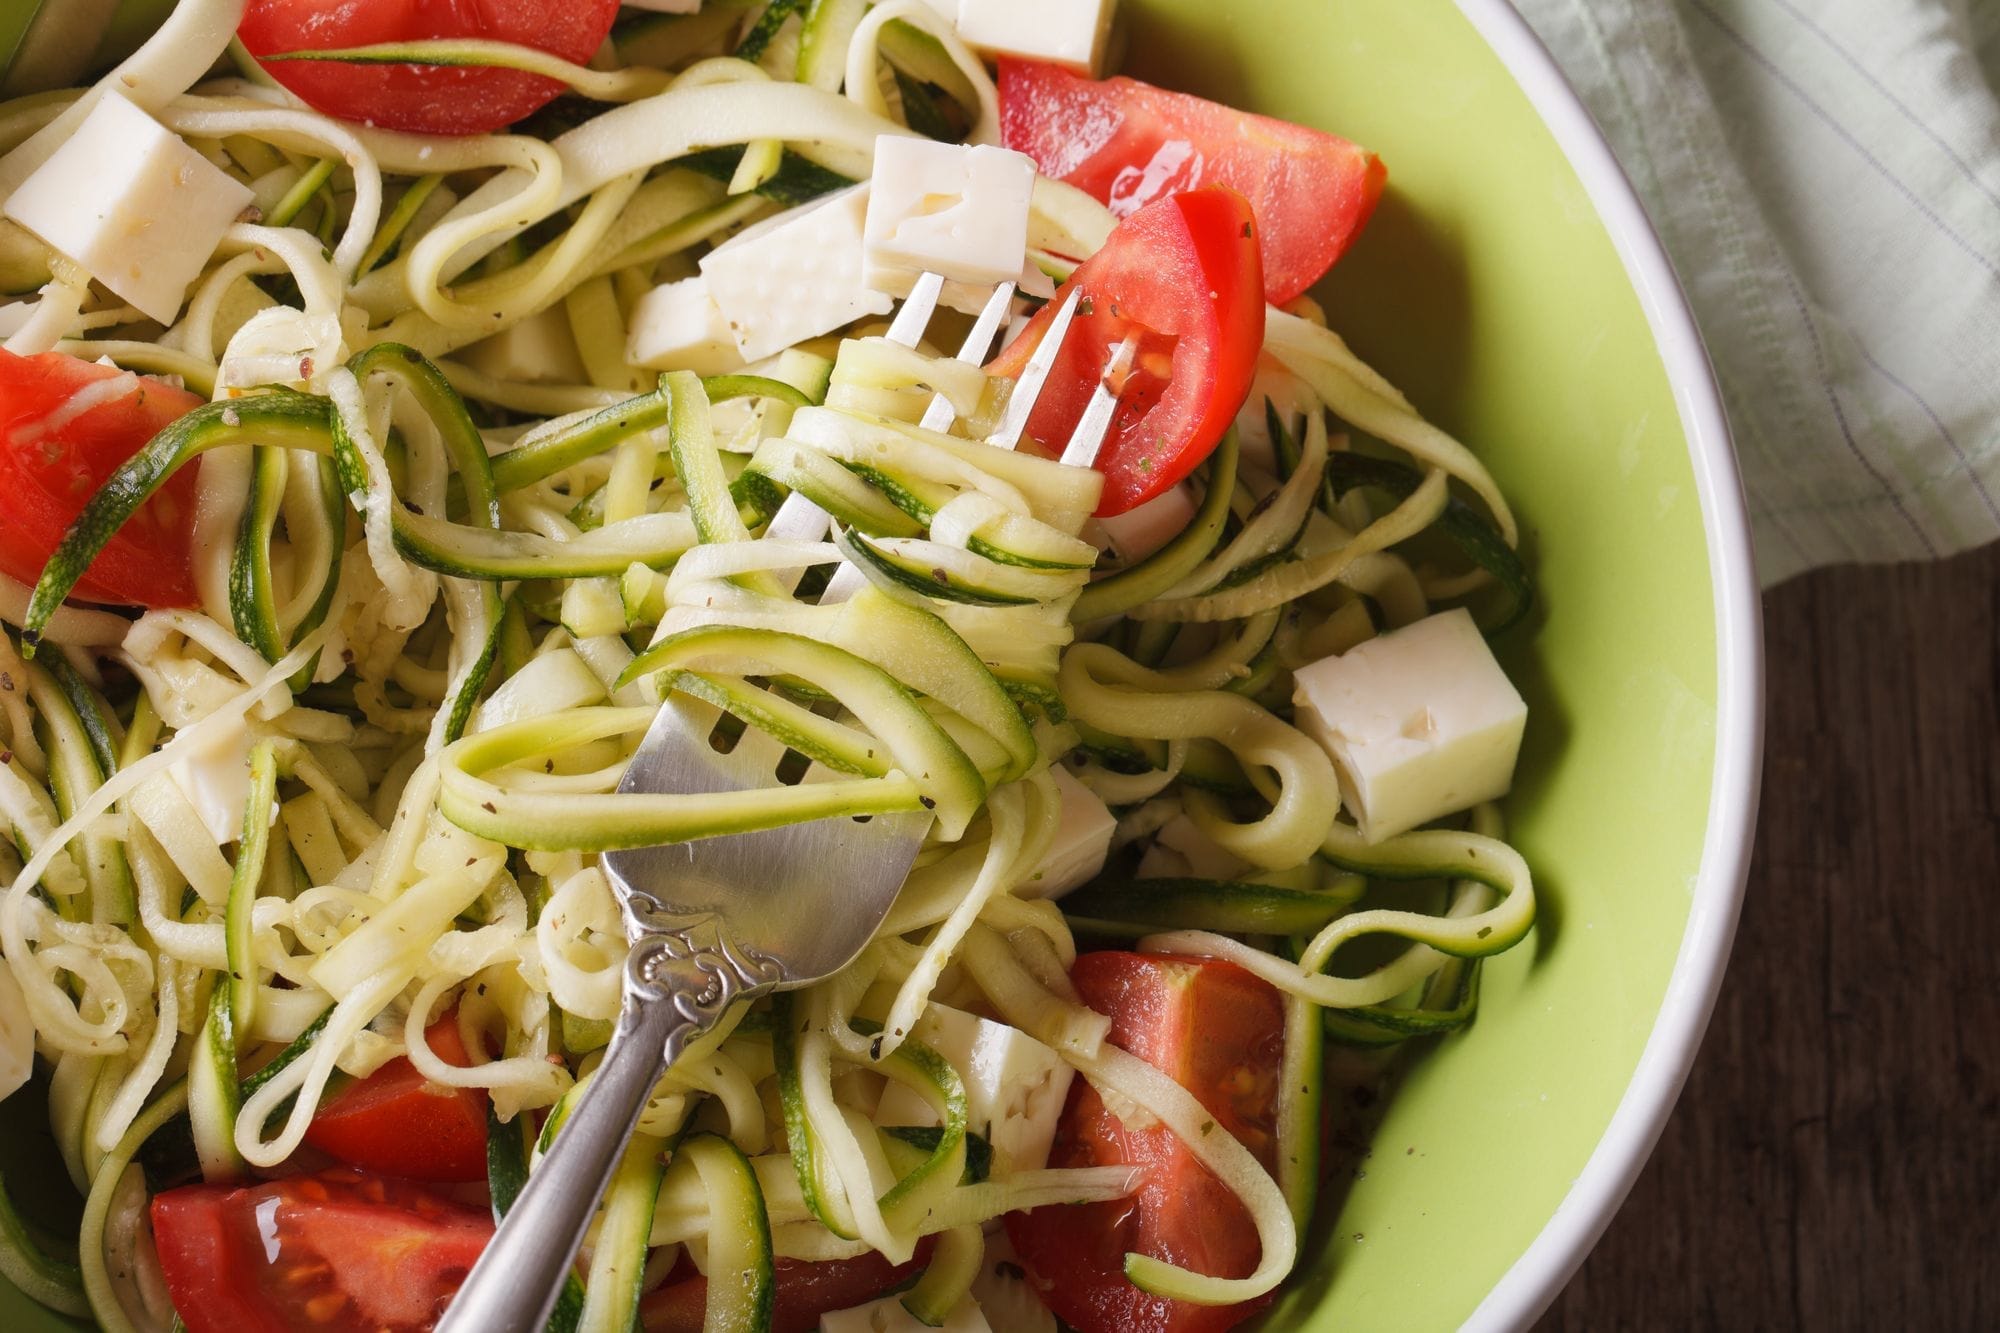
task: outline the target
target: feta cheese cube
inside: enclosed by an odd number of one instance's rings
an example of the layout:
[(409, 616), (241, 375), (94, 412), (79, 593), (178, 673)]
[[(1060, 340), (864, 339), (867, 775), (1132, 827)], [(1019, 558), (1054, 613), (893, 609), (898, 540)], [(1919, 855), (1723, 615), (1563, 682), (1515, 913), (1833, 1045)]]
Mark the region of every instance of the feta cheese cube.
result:
[(1432, 616), (1296, 671), (1297, 724), (1326, 748), (1337, 766), (1342, 794), (1367, 841), (1377, 842), (1430, 821), (1508, 792), (1526, 720), (1526, 704), (1494, 658), (1468, 612), (1461, 607)]
[(957, 22), (960, 36), (971, 47), (988, 57), (1011, 56), (1057, 63), (1094, 78), (1102, 74), (1116, 0), (960, 0)]
[(702, 375), (726, 374), (742, 369), (745, 363), (704, 277), (697, 276), (658, 286), (641, 298), (633, 310), (627, 339), (626, 360), (631, 364), (659, 370), (684, 369)]
[(1186, 814), (1174, 817), (1156, 833), (1154, 843), (1143, 856), (1136, 870), (1137, 878), (1171, 878), (1190, 877), (1215, 880), (1233, 880), (1250, 872), (1253, 867), (1217, 844)]
[[(903, 1307), (900, 1296), (893, 1295), (862, 1306), (828, 1313), (820, 1317), (819, 1333), (932, 1333), (931, 1329), (913, 1316)], [(992, 1333), (991, 1327), (975, 1303), (969, 1298), (964, 1298), (952, 1309), (941, 1328), (941, 1333)]]
[(864, 277), (870, 286), (894, 296), (907, 295), (922, 272), (935, 271), (946, 278), (942, 303), (969, 313), (979, 313), (996, 285), (1018, 279), (1023, 269), (1035, 165), (1026, 155), (991, 145), (959, 145), (885, 134), (877, 139), (864, 231)]
[(1015, 891), (1023, 897), (1060, 898), (1092, 879), (1103, 869), (1117, 822), (1104, 802), (1064, 767), (1057, 765), (1050, 770), (1062, 799), (1061, 819), (1052, 845), (1031, 874)]
[[(910, 1036), (935, 1050), (960, 1072), (968, 1099), (968, 1128), (988, 1139), (1006, 1170), (1041, 1169), (1046, 1163), (1074, 1071), (1055, 1051), (1019, 1030), (944, 1006), (932, 1003)], [(935, 1125), (938, 1119), (928, 1103), (906, 1086), (892, 1080), (882, 1094), (874, 1119), (880, 1125)]]
[(1086, 524), (1084, 536), (1102, 549), (1109, 549), (1124, 566), (1132, 565), (1155, 553), (1188, 527), (1198, 508), (1192, 489), (1183, 483), (1121, 515), (1092, 520)]
[(169, 776), (198, 814), (205, 829), (219, 846), (240, 840), (250, 793), (249, 755), (255, 741), (246, 725), (240, 724), (218, 729), (208, 743), (169, 767)]
[(252, 191), (216, 167), (124, 97), (106, 91), (70, 137), (5, 200), (4, 213), (73, 260), (122, 299), (161, 324), (174, 322), (189, 286), (210, 258), (226, 230), (252, 201)]
[(588, 384), (589, 378), (563, 306), (555, 305), (521, 320), (501, 332), (466, 347), (458, 356), (475, 370), (502, 380), (526, 383)]
[(746, 230), (704, 256), (699, 266), (739, 352), (746, 363), (772, 356), (800, 341), (829, 333), (863, 316), (888, 314), (894, 304), (887, 295), (870, 289), (863, 280), (862, 236), (868, 188), (859, 186), (776, 216)]
[(949, 23), (956, 25), (960, 12), (961, 0), (923, 0), (924, 4), (934, 11)]

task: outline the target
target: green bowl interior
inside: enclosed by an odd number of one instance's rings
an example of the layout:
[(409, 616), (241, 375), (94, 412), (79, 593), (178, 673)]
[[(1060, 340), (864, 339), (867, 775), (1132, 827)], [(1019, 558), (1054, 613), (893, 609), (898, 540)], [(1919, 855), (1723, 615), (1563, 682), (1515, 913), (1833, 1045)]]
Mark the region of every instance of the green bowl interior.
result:
[(1135, 9), (1128, 69), (1143, 77), (1340, 133), (1383, 154), (1391, 188), (1371, 226), (1322, 291), (1332, 325), (1436, 421), (1488, 461), (1518, 510), (1545, 602), (1536, 626), (1511, 635), (1501, 654), (1531, 706), (1528, 741), (1508, 809), (1512, 837), (1534, 868), (1542, 912), (1531, 940), (1487, 966), (1478, 1021), (1413, 1062), (1357, 1170), (1329, 1187), (1346, 1191), (1343, 1211), (1306, 1240), (1300, 1280), (1270, 1321), (1272, 1327), (1447, 1329), (1464, 1320), (1548, 1221), (1605, 1130), (1658, 1014), (1687, 920), (1706, 827), (1714, 749), (1717, 681), (1713, 604), (1702, 517), (1681, 419), (1640, 303), (1581, 182), (1505, 66), (1448, 0), (1219, 5), (1203, 0), (1146, 0)]
[[(1535, 869), (1542, 908), (1536, 935), (1488, 968), (1478, 1022), (1414, 1061), (1357, 1171), (1329, 1186), (1346, 1197), (1338, 1218), (1306, 1239), (1300, 1279), (1270, 1320), (1272, 1327), (1430, 1329), (1461, 1323), (1545, 1225), (1603, 1134), (1655, 1022), (1688, 917), (1705, 828), (1715, 739), (1716, 647), (1708, 563), (1696, 487), (1674, 398), (1637, 298), (1579, 179), (1506, 69), (1449, 0), (1308, 0), (1250, 5), (1198, 0), (1133, 0), (1128, 70), (1147, 78), (1338, 132), (1380, 151), (1390, 166), (1390, 191), (1370, 229), (1323, 291), (1333, 324), (1425, 412), (1486, 457), (1518, 508), (1545, 599), (1538, 625), (1514, 633), (1502, 652), (1531, 706), (1530, 738), (1509, 810), (1513, 837)], [(0, 1164), (15, 1196), (31, 1208), (62, 1186), (32, 1090), (0, 1107)], [(67, 1327), (0, 1283), (0, 1328)]]

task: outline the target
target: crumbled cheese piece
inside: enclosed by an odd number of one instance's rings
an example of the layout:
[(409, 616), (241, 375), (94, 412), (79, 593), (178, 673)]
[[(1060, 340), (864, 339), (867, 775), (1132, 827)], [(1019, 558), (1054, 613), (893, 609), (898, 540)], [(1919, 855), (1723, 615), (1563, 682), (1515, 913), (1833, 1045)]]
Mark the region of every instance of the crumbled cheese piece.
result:
[(1155, 841), (1142, 858), (1135, 872), (1139, 878), (1170, 878), (1189, 877), (1218, 880), (1232, 880), (1250, 872), (1254, 867), (1218, 845), (1184, 813), (1174, 817), (1155, 834)]
[[(1041, 1169), (1046, 1163), (1074, 1071), (1055, 1051), (1018, 1029), (938, 1004), (931, 1004), (910, 1035), (936, 1051), (960, 1072), (967, 1096), (969, 1129), (988, 1138), (1006, 1170)], [(884, 1090), (874, 1118), (879, 1125), (934, 1125), (938, 1119), (929, 1104), (906, 1086), (892, 1080)]]
[(1018, 1255), (1005, 1231), (997, 1229), (987, 1240), (980, 1269), (972, 1284), (971, 1295), (990, 1325), (1000, 1333), (1057, 1333), (1057, 1321), (1026, 1276)]
[(240, 722), (218, 730), (206, 745), (168, 767), (168, 774), (200, 817), (203, 826), (219, 846), (240, 840), (250, 793), (249, 755), (255, 741), (247, 726)]
[(508, 382), (577, 384), (590, 382), (564, 307), (558, 304), (525, 318), (506, 329), (469, 346), (459, 353), (459, 359), (480, 372)]
[(708, 281), (699, 275), (656, 287), (640, 299), (632, 312), (625, 357), (630, 364), (661, 370), (685, 369), (701, 375), (728, 374), (745, 366), (728, 324), (710, 293)]
[(1102, 549), (1109, 549), (1123, 565), (1130, 566), (1155, 553), (1188, 527), (1198, 508), (1192, 489), (1183, 483), (1123, 514), (1091, 520), (1085, 526), (1084, 536)]
[(857, 186), (779, 215), (739, 233), (700, 260), (701, 273), (745, 362), (772, 356), (801, 341), (826, 334), (864, 316), (888, 314), (894, 304), (887, 295), (870, 289), (863, 280), (862, 235), (868, 187)]
[(1057, 765), (1051, 771), (1062, 800), (1061, 820), (1050, 848), (1017, 892), (1023, 897), (1059, 898), (1091, 880), (1103, 869), (1117, 822), (1104, 802), (1064, 767)]

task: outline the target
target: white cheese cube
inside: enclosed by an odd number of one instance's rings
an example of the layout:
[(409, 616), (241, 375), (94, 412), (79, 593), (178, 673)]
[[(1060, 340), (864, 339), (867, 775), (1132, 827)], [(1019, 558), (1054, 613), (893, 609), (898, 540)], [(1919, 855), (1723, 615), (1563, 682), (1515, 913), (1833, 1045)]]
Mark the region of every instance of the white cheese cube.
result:
[(563, 306), (555, 305), (521, 320), (501, 332), (464, 348), (458, 358), (479, 372), (510, 382), (578, 384), (590, 382)]
[(864, 278), (872, 288), (897, 296), (907, 295), (922, 272), (934, 271), (946, 278), (942, 303), (969, 313), (979, 313), (996, 285), (1018, 279), (1023, 267), (1036, 165), (1027, 155), (995, 146), (947, 144), (925, 139), (886, 135), (878, 137), (864, 229)]
[(1232, 880), (1250, 872), (1253, 867), (1217, 844), (1186, 814), (1174, 817), (1156, 833), (1154, 843), (1143, 856), (1135, 872), (1138, 878), (1172, 878), (1189, 877), (1217, 880)]
[(858, 186), (771, 218), (733, 237), (700, 260), (701, 273), (745, 362), (771, 357), (799, 341), (829, 333), (863, 316), (888, 314), (894, 304), (889, 297), (866, 286), (863, 280), (862, 234), (867, 197), (866, 186)]
[[(1056, 1052), (1020, 1030), (945, 1006), (930, 1004), (910, 1036), (935, 1050), (961, 1073), (968, 1102), (968, 1128), (988, 1139), (1006, 1170), (1040, 1169), (1045, 1166), (1074, 1071)], [(878, 1125), (934, 1125), (938, 1121), (928, 1102), (909, 1088), (892, 1080), (883, 1092), (874, 1117)]]
[(1337, 766), (1343, 796), (1367, 841), (1377, 842), (1443, 816), (1504, 795), (1509, 790), (1526, 719), (1525, 703), (1494, 658), (1468, 612), (1457, 607), (1299, 669), (1295, 674), (1298, 725), (1326, 748)]
[(1057, 1333), (1057, 1321), (1025, 1275), (1017, 1253), (1005, 1230), (997, 1230), (987, 1238), (979, 1272), (972, 1282), (971, 1295), (989, 1324), (998, 1333)]
[(923, 3), (947, 21), (955, 26), (958, 20), (961, 6), (961, 0), (923, 0)]
[(1094, 78), (1102, 72), (1116, 0), (960, 0), (958, 26), (960, 37), (975, 50), (988, 57), (1011, 56), (1057, 63)]
[(246, 726), (240, 723), (217, 730), (208, 743), (169, 767), (168, 773), (197, 813), (205, 829), (219, 846), (240, 840), (250, 793), (249, 755), (255, 741)]
[[(934, 1333), (929, 1327), (918, 1320), (903, 1307), (900, 1296), (893, 1295), (862, 1306), (827, 1313), (820, 1318), (819, 1333)], [(967, 1297), (952, 1309), (941, 1327), (941, 1333), (992, 1333), (991, 1327), (975, 1303)]]
[(658, 286), (641, 298), (632, 311), (625, 359), (631, 364), (659, 370), (685, 369), (701, 375), (727, 374), (742, 369), (745, 363), (704, 277), (697, 276)]
[(1050, 770), (1062, 799), (1060, 822), (1052, 845), (1027, 879), (1016, 890), (1022, 897), (1061, 898), (1095, 877), (1103, 869), (1117, 822), (1103, 801), (1064, 767), (1057, 765)]
[(1123, 566), (1132, 565), (1155, 553), (1188, 527), (1198, 508), (1192, 489), (1183, 483), (1121, 515), (1092, 520), (1085, 525), (1085, 538), (1114, 554)]
[(66, 255), (122, 299), (161, 324), (174, 322), (189, 286), (253, 197), (249, 189), (216, 167), (131, 102), (107, 91), (68, 139), (6, 199), (4, 213)]

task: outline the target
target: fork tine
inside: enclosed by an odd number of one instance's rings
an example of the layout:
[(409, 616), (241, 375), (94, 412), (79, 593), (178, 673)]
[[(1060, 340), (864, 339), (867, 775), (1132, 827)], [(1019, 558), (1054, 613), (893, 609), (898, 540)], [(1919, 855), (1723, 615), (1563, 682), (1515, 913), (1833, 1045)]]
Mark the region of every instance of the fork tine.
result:
[[(1015, 294), (1015, 285), (1011, 282), (1000, 284), (993, 293), (958, 352), (956, 360), (974, 365), (983, 363), (996, 335), (1007, 316)], [(940, 431), (948, 429), (957, 415), (948, 399), (941, 393), (934, 396), (920, 423), (926, 429)]]
[(1111, 426), (1125, 377), (1130, 370), (1138, 349), (1138, 336), (1129, 334), (1113, 352), (1097, 385), (1059, 460), (1065, 465), (1094, 468), (1100, 450)]
[(886, 336), (889, 341), (911, 349), (918, 345), (935, 311), (942, 293), (944, 279), (939, 273), (927, 271), (920, 276), (894, 318)]
[(1081, 288), (1072, 288), (1057, 312), (1016, 385), (998, 431), (987, 442), (1008, 451), (1017, 447), (1036, 402), (1054, 366), (1081, 299)]

